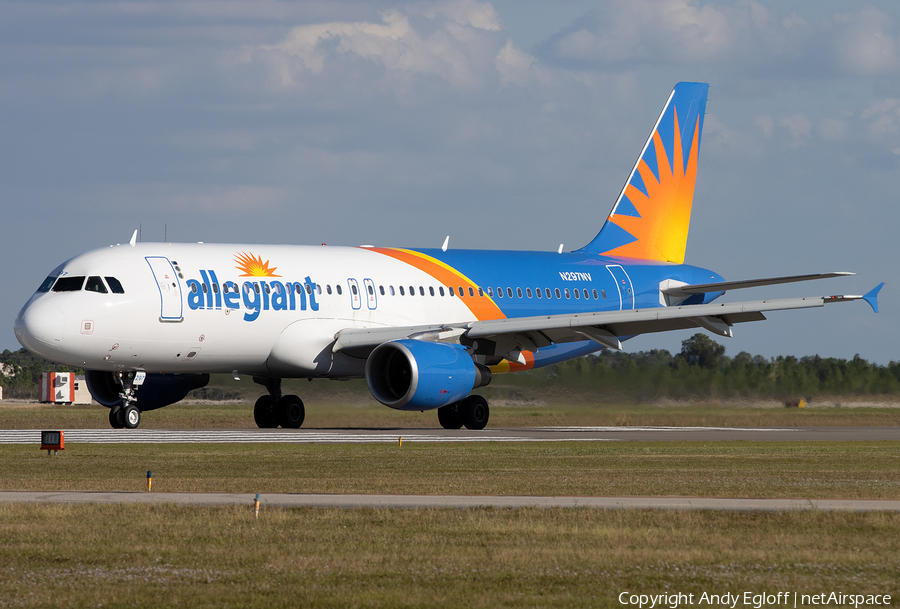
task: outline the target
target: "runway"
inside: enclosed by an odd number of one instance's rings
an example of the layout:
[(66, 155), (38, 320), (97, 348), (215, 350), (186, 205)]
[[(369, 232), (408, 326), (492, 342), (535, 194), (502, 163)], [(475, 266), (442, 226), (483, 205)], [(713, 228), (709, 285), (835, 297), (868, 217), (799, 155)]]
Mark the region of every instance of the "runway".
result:
[[(758, 511), (780, 512), (787, 511), (900, 512), (900, 500), (769, 499), (685, 497), (629, 497), (517, 496), (313, 494), (260, 494), (261, 506), (286, 508), (317, 507), (402, 509), (475, 508), (482, 507), (505, 508), (565, 508)], [(254, 505), (255, 493), (173, 493), (74, 491), (0, 491), (0, 503), (117, 504), (162, 504), (214, 506), (246, 505), (249, 509)]]
[[(536, 427), (532, 428), (490, 428), (480, 431), (450, 430), (435, 428), (319, 429), (302, 428), (297, 430), (269, 429), (165, 430), (159, 429), (78, 429), (64, 430), (66, 444), (83, 443), (167, 444), (208, 443), (397, 443), (402, 439), (402, 443), (475, 442), (641, 441), (900, 441), (900, 427), (825, 427), (779, 428), (675, 427)], [(40, 429), (0, 430), (0, 444), (40, 444)]]

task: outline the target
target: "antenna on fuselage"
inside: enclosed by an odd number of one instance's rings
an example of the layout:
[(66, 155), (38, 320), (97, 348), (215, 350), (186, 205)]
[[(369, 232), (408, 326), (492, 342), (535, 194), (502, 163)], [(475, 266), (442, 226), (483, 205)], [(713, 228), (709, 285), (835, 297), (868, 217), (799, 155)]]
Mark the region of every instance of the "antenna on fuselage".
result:
[(564, 244), (560, 244), (559, 248), (558, 249), (558, 254), (564, 253), (563, 252), (563, 248)]
[(139, 230), (135, 229), (129, 243), (132, 247), (135, 247), (137, 238), (138, 231)]
[(441, 248), (443, 252), (446, 252), (448, 248), (449, 242), (449, 235), (447, 235), (443, 243), (442, 248)]

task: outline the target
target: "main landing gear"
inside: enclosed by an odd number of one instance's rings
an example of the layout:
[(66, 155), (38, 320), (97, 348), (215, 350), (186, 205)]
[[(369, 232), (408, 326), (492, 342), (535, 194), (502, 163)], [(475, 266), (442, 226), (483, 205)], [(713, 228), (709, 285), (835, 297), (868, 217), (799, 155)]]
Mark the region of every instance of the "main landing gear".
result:
[(480, 430), (486, 427), (489, 417), (489, 408), (487, 400), (483, 396), (471, 395), (459, 402), (438, 408), (438, 421), (444, 429), (459, 429), (463, 426), (470, 430)]
[(296, 429), (301, 427), (305, 418), (305, 408), (301, 399), (295, 395), (281, 395), (281, 379), (273, 378), (253, 377), (254, 382), (265, 386), (269, 393), (260, 397), (256, 402), (254, 408), (254, 420), (259, 428), (277, 428), (279, 425), (284, 428)]
[(141, 412), (137, 405), (137, 399), (135, 396), (136, 387), (134, 383), (135, 376), (135, 372), (131, 371), (129, 372), (121, 373), (120, 377), (122, 385), (122, 390), (120, 394), (122, 402), (111, 407), (109, 413), (109, 424), (115, 429), (120, 429), (124, 428), (133, 429), (139, 426), (141, 418)]

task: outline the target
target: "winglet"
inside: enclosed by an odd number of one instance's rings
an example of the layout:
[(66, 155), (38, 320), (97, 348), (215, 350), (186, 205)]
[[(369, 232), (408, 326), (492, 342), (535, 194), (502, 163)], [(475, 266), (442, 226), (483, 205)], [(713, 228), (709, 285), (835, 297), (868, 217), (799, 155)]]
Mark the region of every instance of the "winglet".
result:
[(877, 298), (878, 294), (882, 288), (885, 284), (882, 282), (863, 296), (862, 298), (869, 303), (875, 313), (878, 313), (878, 307)]

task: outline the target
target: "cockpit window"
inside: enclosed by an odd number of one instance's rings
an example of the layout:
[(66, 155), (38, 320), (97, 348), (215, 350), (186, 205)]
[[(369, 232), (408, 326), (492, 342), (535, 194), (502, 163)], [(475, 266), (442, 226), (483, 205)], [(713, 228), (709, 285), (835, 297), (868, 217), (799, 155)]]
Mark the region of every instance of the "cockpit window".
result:
[(107, 293), (108, 291), (106, 287), (103, 282), (99, 276), (90, 276), (87, 280), (84, 290), (89, 291), (100, 293)]
[(59, 278), (53, 287), (53, 292), (60, 292), (79, 291), (81, 290), (85, 280), (85, 276), (68, 276)]
[(57, 278), (56, 276), (48, 276), (41, 284), (37, 291), (42, 293), (49, 292)]
[(124, 294), (125, 292), (121, 284), (117, 278), (113, 277), (105, 277), (107, 283), (112, 293), (119, 294)]

